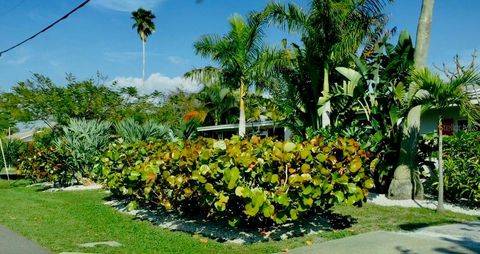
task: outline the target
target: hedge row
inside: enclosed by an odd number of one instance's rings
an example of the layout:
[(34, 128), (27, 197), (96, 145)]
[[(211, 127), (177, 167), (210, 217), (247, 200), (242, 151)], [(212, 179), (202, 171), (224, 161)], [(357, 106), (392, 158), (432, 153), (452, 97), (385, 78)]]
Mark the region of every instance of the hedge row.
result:
[(110, 146), (96, 169), (114, 195), (129, 199), (131, 208), (140, 204), (204, 216), (211, 219), (226, 220), (233, 226), (239, 222), (260, 224), (281, 223), (296, 219), (304, 213), (328, 209), (336, 203), (345, 203), (349, 205), (361, 205), (365, 199), (369, 189), (373, 187), (373, 180), (370, 176), (374, 166), (370, 164), (370, 154), (360, 149), (358, 143), (351, 139), (338, 138), (335, 142), (326, 142), (321, 138), (296, 144), (255, 137), (245, 141), (235, 137), (230, 140), (201, 139), (180, 143), (156, 142), (129, 144), (115, 143)]
[(473, 207), (480, 207), (480, 132), (459, 132), (454, 135), (445, 138), (444, 147), (444, 162), (445, 170), (444, 174), (445, 190), (445, 197), (449, 202), (460, 203)]

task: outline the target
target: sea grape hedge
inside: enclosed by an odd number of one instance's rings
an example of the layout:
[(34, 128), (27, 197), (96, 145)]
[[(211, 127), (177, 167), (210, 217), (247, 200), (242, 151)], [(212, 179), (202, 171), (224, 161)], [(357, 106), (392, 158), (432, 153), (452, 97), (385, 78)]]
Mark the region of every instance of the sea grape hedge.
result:
[(480, 132), (473, 131), (471, 132), (457, 132), (455, 135), (445, 138), (444, 145), (444, 168), (445, 166), (444, 179), (445, 197), (448, 201), (456, 203), (461, 203), (471, 207), (480, 208)]
[(213, 219), (228, 221), (233, 226), (239, 222), (246, 224), (260, 224), (283, 223), (310, 212), (328, 209), (336, 203), (345, 203), (349, 205), (361, 204), (365, 198), (369, 189), (373, 187), (373, 180), (370, 176), (374, 166), (370, 164), (370, 154), (360, 149), (358, 143), (351, 139), (338, 138), (335, 142), (327, 142), (320, 138), (296, 144), (289, 142), (276, 141), (270, 138), (262, 139), (255, 137), (245, 140), (235, 137), (230, 140), (201, 139), (180, 143), (170, 143), (159, 141), (146, 143), (126, 144), (118, 143), (112, 144), (96, 168), (113, 194), (131, 201), (130, 206), (141, 204), (152, 207), (162, 207), (167, 210), (176, 210), (183, 213), (191, 213)]

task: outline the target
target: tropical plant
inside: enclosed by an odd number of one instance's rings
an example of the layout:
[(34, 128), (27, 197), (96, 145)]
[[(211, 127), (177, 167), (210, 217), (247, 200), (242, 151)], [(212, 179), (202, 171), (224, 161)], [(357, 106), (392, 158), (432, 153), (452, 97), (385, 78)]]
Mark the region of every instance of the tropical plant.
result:
[(300, 33), (301, 38), (304, 48), (296, 44), (292, 44), (292, 52), (287, 54), (291, 59), (292, 65), (282, 67), (283, 77), (290, 91), (287, 95), (291, 99), (290, 108), (294, 109), (292, 116), (299, 115), (300, 123), (300, 129), (305, 130), (308, 126), (316, 129), (330, 125), (329, 114), (331, 110), (329, 98), (331, 88), (338, 80), (338, 74), (332, 72), (335, 67), (345, 65), (350, 59), (350, 55), (356, 53), (360, 48), (362, 44), (366, 44), (365, 50), (368, 51), (384, 33), (384, 26), (387, 19), (382, 13), (384, 1), (375, 0), (359, 1), (343, 0), (339, 1), (325, 0), (313, 0), (310, 5), (310, 9), (306, 11), (297, 5), (291, 3), (285, 6), (274, 2), (267, 5), (263, 13), (272, 22), (288, 30)]
[(451, 202), (463, 204), (472, 207), (480, 207), (480, 132), (475, 131), (465, 132), (461, 131), (454, 134), (453, 136), (445, 137), (444, 147), (445, 167), (445, 199)]
[(332, 125), (327, 129), (327, 133), (338, 133), (345, 137), (351, 137), (362, 141), (362, 148), (368, 150), (374, 154), (378, 163), (375, 173), (376, 191), (385, 192), (393, 172), (393, 167), (397, 164), (400, 151), (400, 143), (402, 132), (402, 124), (410, 106), (411, 96), (407, 93), (410, 73), (413, 69), (413, 62), (414, 48), (408, 32), (402, 32), (399, 37), (397, 45), (389, 44), (387, 36), (378, 41), (374, 48), (372, 48), (365, 60), (352, 54), (351, 58), (355, 68), (340, 67), (334, 68), (343, 80), (332, 89), (328, 99), (333, 107), (330, 116)]
[(133, 119), (129, 118), (115, 124), (116, 134), (120, 137), (127, 143), (134, 143), (140, 141), (146, 141), (149, 139), (165, 139), (169, 140), (173, 139), (173, 132), (168, 128), (151, 120), (141, 124)]
[(83, 177), (92, 177), (92, 171), (95, 161), (95, 157), (101, 155), (108, 146), (110, 139), (109, 132), (111, 124), (108, 122), (96, 120), (71, 119), (68, 125), (62, 127), (63, 135), (54, 141), (55, 150), (65, 159), (64, 163), (70, 175), (75, 177), (77, 181), (81, 181)]
[(34, 182), (52, 182), (57, 186), (66, 186), (71, 185), (75, 178), (74, 173), (69, 166), (66, 165), (66, 158), (56, 150), (54, 146), (45, 147), (29, 145), (27, 152), (20, 157), (18, 169), (26, 178), (31, 180)]
[(147, 39), (155, 30), (155, 25), (152, 19), (155, 19), (155, 15), (151, 11), (143, 9), (144, 8), (140, 8), (136, 11), (132, 12), (132, 17), (135, 21), (132, 28), (137, 30), (137, 32), (142, 42), (142, 54), (143, 58), (142, 64), (143, 62), (142, 73), (142, 87), (145, 80), (145, 48)]
[(249, 87), (253, 85), (260, 87), (268, 76), (273, 73), (269, 67), (272, 65), (273, 57), (262, 42), (263, 34), (263, 30), (261, 26), (263, 21), (262, 15), (253, 14), (246, 20), (237, 14), (229, 18), (230, 30), (225, 36), (213, 35), (205, 35), (199, 40), (194, 45), (196, 53), (203, 57), (208, 57), (218, 64), (218, 67), (210, 66), (198, 69), (194, 69), (186, 73), (185, 77), (196, 80), (207, 85), (217, 84), (219, 83), (239, 90), (239, 136), (244, 136), (246, 131), (245, 98)]
[(237, 135), (230, 140), (199, 139), (178, 144), (174, 143), (156, 142), (133, 144), (112, 144), (102, 159), (97, 170), (102, 173), (105, 183), (113, 194), (131, 201), (129, 208), (140, 204), (204, 216), (211, 219), (229, 222), (232, 226), (240, 223), (256, 227), (275, 223), (282, 224), (314, 212), (325, 211), (337, 203), (349, 205), (360, 205), (373, 185), (369, 163), (370, 154), (360, 149), (358, 143), (351, 139), (339, 138), (330, 143), (318, 138), (296, 144), (288, 141), (284, 142), (274, 140), (270, 138), (262, 139), (255, 137), (241, 140)]
[[(18, 160), (22, 154), (26, 152), (27, 146), (24, 142), (18, 139), (2, 138), (3, 152), (4, 152), (5, 160), (7, 164), (8, 167), (16, 167), (18, 164)], [(3, 168), (3, 160), (1, 164), (0, 168)]]
[(432, 23), (433, 9), (435, 0), (422, 0), (422, 6), (417, 28), (415, 51), (415, 65), (420, 68), (425, 67), (427, 63), (428, 52), (430, 41), (431, 31), (432, 27)]
[[(400, 171), (402, 167), (408, 167), (414, 177), (417, 175), (417, 166), (420, 161), (417, 155), (417, 145), (419, 137), (421, 118), (421, 106), (410, 107), (407, 117), (407, 119), (404, 123), (403, 130), (404, 128), (402, 139), (398, 166), (396, 170)], [(430, 38), (432, 22), (432, 15), (434, 3), (434, 0), (423, 0), (421, 11), (417, 28), (416, 41), (416, 45), (414, 59), (415, 66), (418, 68), (424, 68), (427, 62), (428, 50), (430, 42)], [(423, 189), (418, 177), (411, 181), (417, 189), (413, 196), (419, 199), (423, 199), (423, 192), (417, 190), (419, 188)], [(398, 195), (395, 198), (403, 199), (408, 197), (403, 197)], [(393, 182), (391, 186), (393, 187)]]
[(426, 109), (434, 109), (438, 114), (438, 180), (438, 202), (437, 211), (441, 212), (444, 211), (443, 202), (444, 187), (443, 170), (443, 115), (446, 109), (452, 107), (458, 107), (461, 114), (465, 116), (470, 122), (474, 122), (480, 120), (480, 108), (471, 102), (471, 99), (465, 89), (467, 86), (480, 84), (480, 75), (474, 70), (468, 70), (448, 81), (442, 80), (439, 75), (433, 73), (427, 69), (421, 69), (414, 72), (413, 76), (414, 86), (416, 89), (416, 93), (421, 95), (413, 100), (413, 104), (420, 105)]
[(205, 86), (202, 91), (201, 91), (195, 96), (201, 103), (201, 107), (204, 108), (207, 113), (207, 117), (206, 121), (213, 121), (213, 125), (224, 124), (229, 123), (230, 117), (230, 113), (234, 112), (237, 108), (238, 111), (238, 101), (234, 94), (234, 92), (228, 87), (223, 86), (219, 84), (215, 84), (210, 86)]

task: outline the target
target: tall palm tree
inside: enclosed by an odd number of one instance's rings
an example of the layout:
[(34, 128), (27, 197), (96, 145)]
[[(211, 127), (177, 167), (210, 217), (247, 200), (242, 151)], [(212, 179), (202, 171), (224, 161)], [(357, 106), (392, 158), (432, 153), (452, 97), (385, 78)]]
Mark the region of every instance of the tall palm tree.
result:
[(131, 28), (136, 29), (139, 36), (142, 42), (143, 61), (142, 76), (142, 88), (145, 80), (145, 48), (147, 39), (155, 30), (155, 25), (153, 21), (155, 19), (155, 15), (151, 11), (143, 9), (144, 8), (140, 8), (136, 11), (132, 12), (132, 18), (135, 22)]
[(359, 1), (345, 0), (312, 0), (308, 11), (295, 4), (289, 4), (285, 5), (273, 2), (267, 5), (263, 12), (268, 20), (289, 31), (299, 33), (304, 46), (301, 51), (297, 45), (296, 55), (301, 58), (301, 74), (297, 80), (306, 79), (301, 89), (308, 90), (306, 98), (302, 98), (304, 110), (310, 119), (308, 125), (316, 129), (330, 125), (330, 119), (329, 115), (330, 109), (329, 95), (331, 83), (332, 70), (338, 65), (346, 65), (345, 61), (349, 60), (350, 54), (355, 54), (363, 43), (371, 39), (377, 39), (382, 32), (387, 19), (382, 13), (385, 0), (363, 0)]
[(423, 0), (422, 3), (421, 13), (419, 19), (417, 30), (416, 41), (415, 62), (416, 66), (421, 68), (426, 66), (427, 59), (431, 33), (433, 10), (435, 0)]
[(443, 202), (443, 158), (442, 160), (443, 152), (443, 120), (445, 109), (452, 107), (458, 107), (461, 114), (465, 116), (469, 121), (473, 122), (480, 118), (480, 108), (471, 102), (471, 99), (466, 91), (466, 87), (475, 84), (480, 84), (480, 75), (474, 70), (469, 70), (453, 78), (449, 82), (444, 81), (437, 75), (432, 73), (426, 68), (415, 71), (412, 77), (417, 90), (421, 95), (414, 99), (413, 104), (420, 105), (425, 109), (436, 109), (438, 113), (438, 142), (439, 146), (438, 157), (438, 175), (439, 179), (438, 186), (438, 202), (437, 211), (441, 212), (444, 211)]
[[(399, 164), (395, 171), (402, 170), (402, 166), (407, 166), (412, 176), (417, 176), (417, 143), (419, 134), (421, 119), (421, 106), (414, 106), (409, 110), (404, 126), (404, 131), (402, 137), (401, 147), (402, 147), (399, 160)], [(416, 68), (423, 68), (426, 66), (431, 32), (434, 0), (423, 0), (417, 28), (414, 61)], [(418, 178), (414, 177), (412, 181), (413, 198), (417, 199), (423, 199), (423, 187)], [(391, 187), (395, 186), (392, 181)], [(399, 189), (405, 189), (407, 188), (399, 187)], [(390, 197), (393, 198), (403, 198), (401, 197)], [(397, 194), (397, 191), (392, 192)]]
[(248, 88), (252, 85), (262, 85), (259, 81), (270, 75), (268, 66), (273, 62), (268, 60), (271, 56), (262, 41), (263, 35), (263, 30), (261, 26), (263, 21), (262, 17), (257, 14), (251, 14), (247, 20), (237, 14), (229, 18), (230, 30), (228, 33), (222, 36), (216, 35), (205, 35), (193, 44), (197, 55), (204, 57), (211, 58), (219, 67), (209, 66), (192, 70), (186, 73), (184, 77), (196, 80), (206, 85), (211, 85), (216, 83), (220, 83), (240, 90), (239, 97), (239, 136), (243, 137), (246, 133), (245, 98)]

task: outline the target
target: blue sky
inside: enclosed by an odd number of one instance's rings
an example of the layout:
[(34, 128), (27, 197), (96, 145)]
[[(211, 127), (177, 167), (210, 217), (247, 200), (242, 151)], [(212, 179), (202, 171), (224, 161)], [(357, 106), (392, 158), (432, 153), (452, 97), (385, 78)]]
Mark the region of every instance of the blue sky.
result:
[[(139, 85), (141, 74), (141, 42), (135, 30), (132, 29), (131, 11), (141, 6), (153, 10), (157, 17), (155, 21), (158, 30), (147, 40), (147, 73), (146, 90), (170, 91), (177, 87), (192, 91), (196, 89), (196, 85), (181, 78), (184, 73), (192, 68), (206, 65), (210, 62), (194, 54), (192, 44), (203, 34), (213, 33), (222, 34), (228, 30), (227, 18), (234, 13), (245, 14), (253, 10), (259, 10), (269, 1), (263, 0), (205, 0), (200, 5), (194, 0), (92, 0), (88, 5), (40, 36), (0, 57), (0, 90), (5, 91), (18, 82), (30, 78), (34, 72), (49, 76), (55, 83), (64, 84), (65, 73), (72, 73), (80, 79), (94, 77), (97, 71), (108, 76), (109, 80), (117, 80), (123, 85)], [(467, 60), (474, 49), (480, 49), (480, 34), (477, 27), (480, 23), (480, 0), (463, 0), (460, 5), (457, 1), (436, 1), (429, 61), (436, 64), (450, 63), (454, 55), (458, 54)], [(63, 15), (84, 0), (2, 0), (0, 4), (0, 51), (5, 49), (33, 34)], [(397, 0), (385, 10), (391, 18), (390, 27), (396, 26), (399, 31), (406, 29), (414, 36), (421, 4), (421, 0)], [(286, 36), (291, 40), (295, 39), (294, 35), (288, 35), (275, 29), (269, 29), (267, 42), (276, 43)], [(303, 6), (309, 4), (307, 0), (291, 0)]]

